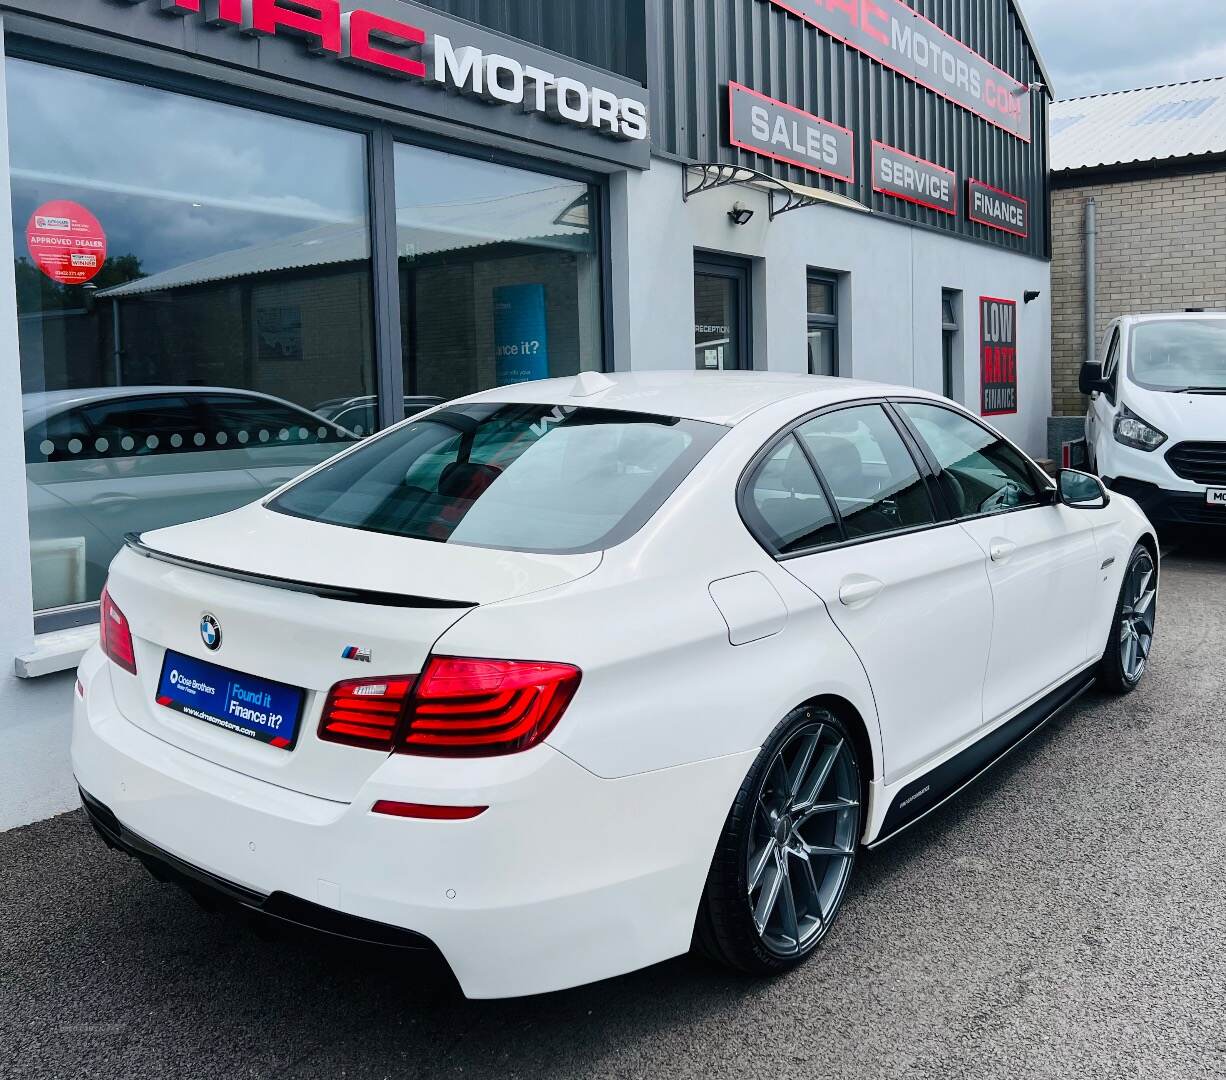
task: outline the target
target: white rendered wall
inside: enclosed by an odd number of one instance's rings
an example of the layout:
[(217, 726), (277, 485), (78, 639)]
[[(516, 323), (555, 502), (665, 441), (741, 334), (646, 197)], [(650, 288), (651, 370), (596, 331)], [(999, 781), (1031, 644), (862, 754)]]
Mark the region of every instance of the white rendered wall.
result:
[[(754, 366), (763, 370), (806, 371), (806, 271), (809, 267), (840, 273), (840, 349), (843, 374), (941, 391), (941, 289), (963, 291), (963, 328), (959, 338), (963, 364), (963, 404), (979, 411), (978, 300), (981, 295), (1017, 300), (1019, 325), (1019, 414), (990, 418), (992, 423), (1034, 455), (1043, 454), (1051, 406), (1050, 351), (1050, 266), (1046, 262), (877, 217), (830, 206), (813, 206), (768, 220), (766, 194), (737, 185), (681, 200), (681, 166), (657, 160), (649, 172), (618, 177), (613, 190), (614, 246), (626, 245), (619, 261), (628, 277), (618, 281), (619, 264), (613, 264), (615, 308), (619, 310), (616, 366), (620, 369), (690, 368), (693, 364), (693, 257), (696, 248), (753, 258)], [(733, 226), (726, 213), (737, 201), (757, 211), (748, 226)], [(1030, 305), (1022, 303), (1027, 289), (1041, 293)]]
[[(68, 758), (68, 746), (73, 679), (70, 674), (29, 681), (14, 676), (13, 658), (30, 651), (34, 642), (25, 478), (23, 429), (9, 179), (7, 112), (0, 106), (0, 355), (6, 361), (0, 364), (0, 462), (8, 463), (0, 472), (0, 696), (0, 829), (22, 824), (71, 808), (78, 803)], [(6, 100), (3, 52), (0, 43), (0, 105)]]

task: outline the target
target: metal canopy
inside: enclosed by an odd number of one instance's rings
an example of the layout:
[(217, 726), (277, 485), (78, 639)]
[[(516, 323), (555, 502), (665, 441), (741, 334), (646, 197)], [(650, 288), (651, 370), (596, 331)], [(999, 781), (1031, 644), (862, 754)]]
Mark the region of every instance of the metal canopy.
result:
[(784, 213), (823, 203), (863, 213), (871, 213), (870, 209), (855, 200), (821, 189), (781, 180), (751, 168), (714, 162), (686, 165), (682, 172), (683, 201), (688, 201), (690, 197), (735, 184), (755, 187), (766, 192), (768, 196), (768, 212), (770, 221)]

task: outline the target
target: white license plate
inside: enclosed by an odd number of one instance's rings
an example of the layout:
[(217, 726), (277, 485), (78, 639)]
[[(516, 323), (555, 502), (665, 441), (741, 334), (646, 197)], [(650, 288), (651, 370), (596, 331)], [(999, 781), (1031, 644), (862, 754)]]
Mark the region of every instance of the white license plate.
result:
[(1206, 501), (1208, 505), (1226, 508), (1226, 487), (1218, 487), (1216, 488), (1208, 488), (1206, 494)]

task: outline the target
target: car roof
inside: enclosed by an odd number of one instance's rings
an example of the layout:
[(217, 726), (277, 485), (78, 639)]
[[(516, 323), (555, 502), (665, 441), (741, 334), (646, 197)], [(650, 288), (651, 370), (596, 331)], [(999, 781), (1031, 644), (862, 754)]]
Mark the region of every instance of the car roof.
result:
[[(798, 412), (841, 402), (877, 396), (939, 397), (914, 388), (844, 378), (775, 372), (678, 370), (595, 374), (505, 385), (460, 399), (465, 402), (498, 402), (561, 405), (641, 412), (733, 426), (760, 410), (789, 399), (806, 399), (798, 404)], [(592, 392), (592, 386), (605, 387)]]
[(1132, 326), (1147, 322), (1199, 320), (1208, 321), (1220, 321), (1226, 319), (1226, 311), (1174, 311), (1126, 315), (1119, 320), (1121, 324)]
[(45, 417), (79, 405), (86, 405), (98, 402), (167, 394), (194, 396), (206, 394), (216, 394), (264, 400), (291, 407), (297, 410), (310, 412), (303, 407), (268, 394), (235, 388), (203, 386), (145, 385), (100, 387), (46, 391), (25, 392), (22, 396), (23, 411), (28, 419)]

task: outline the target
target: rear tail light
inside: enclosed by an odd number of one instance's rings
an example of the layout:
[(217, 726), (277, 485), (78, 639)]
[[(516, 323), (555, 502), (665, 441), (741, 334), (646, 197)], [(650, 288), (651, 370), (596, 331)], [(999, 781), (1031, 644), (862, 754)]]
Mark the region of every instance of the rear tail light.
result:
[(100, 598), (100, 640), (103, 651), (113, 662), (133, 675), (137, 674), (133, 640), (128, 621), (111, 597), (105, 585)]
[(362, 747), (391, 750), (396, 731), (402, 720), (414, 682), (413, 675), (343, 681), (336, 684), (329, 693), (320, 721), (319, 736), (324, 740)]
[(348, 681), (336, 684), (329, 693), (319, 727), (319, 736), (326, 741), (425, 756), (468, 757), (505, 755), (526, 750), (544, 740), (553, 729), (575, 693), (582, 675), (578, 668), (565, 664), (523, 661), (433, 657), (420, 677), (402, 676)]
[(582, 672), (572, 665), (539, 662), (437, 657), (431, 659), (417, 684), (406, 726), (397, 746), (398, 752), (431, 756), (491, 756), (521, 752), (543, 741), (555, 726), (578, 687)]

